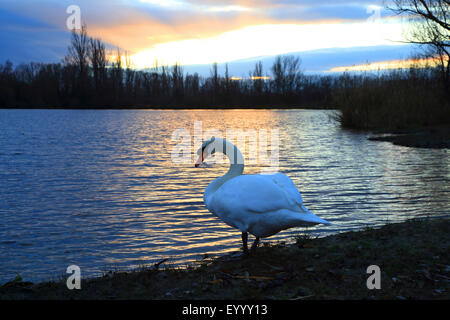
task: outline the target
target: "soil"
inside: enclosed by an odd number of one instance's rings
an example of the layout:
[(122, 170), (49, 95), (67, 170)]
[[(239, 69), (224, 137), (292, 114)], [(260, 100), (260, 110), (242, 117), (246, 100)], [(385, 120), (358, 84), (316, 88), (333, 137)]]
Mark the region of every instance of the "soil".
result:
[[(297, 236), (294, 243), (265, 243), (255, 252), (248, 256), (233, 253), (217, 257), (208, 256), (185, 268), (174, 267), (165, 261), (133, 271), (111, 271), (98, 278), (82, 279), (80, 290), (68, 290), (65, 280), (40, 283), (26, 282), (19, 278), (2, 285), (0, 289), (0, 299), (6, 300), (41, 299), (59, 300), (74, 299), (104, 300), (129, 299), (172, 299), (195, 300), (228, 299), (337, 300), (383, 299), (446, 300), (450, 298), (450, 220), (446, 218), (435, 219), (427, 218), (391, 224), (380, 227), (342, 233), (321, 238)], [(368, 272), (368, 266), (379, 266), (379, 284), (374, 279), (374, 271)], [(368, 283), (381, 288), (368, 289)]]
[(436, 127), (431, 127), (412, 130), (399, 130), (386, 133), (381, 132), (372, 137), (368, 140), (377, 141), (389, 141), (396, 145), (421, 148), (433, 148), (444, 149), (442, 148), (450, 149), (450, 126), (434, 126)]

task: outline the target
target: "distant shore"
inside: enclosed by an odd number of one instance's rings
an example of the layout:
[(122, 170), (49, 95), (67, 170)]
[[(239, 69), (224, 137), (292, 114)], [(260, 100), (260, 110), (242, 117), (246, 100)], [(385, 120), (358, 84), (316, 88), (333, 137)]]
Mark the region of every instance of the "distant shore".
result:
[[(436, 126), (421, 127), (399, 130), (379, 130), (374, 132), (368, 139), (372, 141), (381, 141), (390, 142), (396, 145), (419, 148), (435, 148), (439, 149), (450, 148), (450, 125), (440, 125)], [(229, 106), (203, 107), (192, 108), (185, 106), (174, 107), (172, 106), (105, 106), (87, 107), (83, 106), (77, 107), (72, 106), (68, 107), (64, 106), (42, 106), (40, 107), (4, 107), (0, 109), (10, 110), (17, 109), (43, 110), (47, 109), (56, 110), (172, 110), (231, 110), (235, 109), (260, 110), (296, 110), (300, 109), (309, 110), (337, 110), (336, 108), (327, 106), (320, 107), (316, 106), (248, 106), (231, 107)]]
[[(80, 290), (68, 290), (65, 281), (38, 283), (25, 282), (20, 279), (3, 284), (0, 288), (0, 300), (42, 299), (99, 299), (103, 300), (130, 299), (185, 299), (280, 299), (284, 300), (375, 299), (429, 299), (444, 300), (450, 298), (450, 222), (449, 218), (431, 219), (413, 219), (402, 223), (388, 224), (380, 228), (367, 228), (363, 230), (347, 232), (321, 238), (298, 236), (294, 244), (265, 244), (253, 255), (243, 258), (230, 254), (219, 257), (205, 257), (197, 263), (185, 268), (170, 267), (166, 261), (131, 272), (109, 272), (98, 278), (82, 279)], [(367, 269), (371, 265), (380, 266), (380, 289), (367, 289), (368, 276)]]
[(195, 107), (187, 106), (162, 106), (137, 105), (133, 106), (64, 106), (33, 106), (29, 107), (25, 106), (17, 107), (18, 106), (8, 107), (0, 107), (0, 109), (10, 110), (15, 109), (31, 109), (29, 110), (40, 109), (71, 110), (134, 110), (138, 109), (145, 110), (211, 110), (219, 109), (217, 110), (250, 109), (258, 110), (260, 109), (267, 110), (288, 110), (290, 109), (295, 110), (299, 109), (316, 110), (334, 110), (337, 108), (330, 106), (303, 106), (281, 105), (256, 105), (220, 106), (199, 106)]

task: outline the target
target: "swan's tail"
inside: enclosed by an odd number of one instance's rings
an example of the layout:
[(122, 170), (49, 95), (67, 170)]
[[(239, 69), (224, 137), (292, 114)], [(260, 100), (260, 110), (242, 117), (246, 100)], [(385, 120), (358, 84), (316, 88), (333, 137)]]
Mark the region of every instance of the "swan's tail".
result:
[(301, 217), (301, 220), (307, 224), (311, 225), (320, 224), (331, 225), (331, 223), (323, 219), (318, 217), (315, 215), (311, 213), (309, 214), (307, 214)]
[(300, 213), (296, 215), (296, 217), (299, 221), (299, 222), (304, 224), (307, 225), (311, 225), (320, 224), (331, 225), (331, 223), (315, 215), (302, 205), (300, 207)]

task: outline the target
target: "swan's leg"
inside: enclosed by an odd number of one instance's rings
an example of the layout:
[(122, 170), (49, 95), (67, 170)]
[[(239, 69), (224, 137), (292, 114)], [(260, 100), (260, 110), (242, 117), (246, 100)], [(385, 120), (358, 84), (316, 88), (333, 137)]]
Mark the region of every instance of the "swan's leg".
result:
[(248, 254), (249, 250), (248, 252), (248, 233), (246, 232), (242, 232), (242, 234), (243, 250), (245, 254)]
[(251, 247), (250, 251), (253, 252), (255, 251), (259, 244), (260, 240), (260, 238), (258, 237), (256, 237)]

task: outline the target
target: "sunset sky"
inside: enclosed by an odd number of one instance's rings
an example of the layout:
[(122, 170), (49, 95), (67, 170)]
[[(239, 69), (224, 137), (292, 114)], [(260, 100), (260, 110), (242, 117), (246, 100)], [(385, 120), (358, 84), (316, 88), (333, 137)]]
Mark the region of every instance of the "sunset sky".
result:
[[(405, 26), (400, 20), (384, 9), (382, 1), (372, 0), (338, 0), (334, 1), (308, 0), (155, 0), (87, 0), (75, 1), (48, 0), (36, 1), (17, 0), (0, 2), (0, 39), (2, 43), (0, 62), (9, 59), (15, 63), (34, 61), (58, 62), (65, 56), (71, 33), (65, 25), (69, 14), (65, 12), (69, 5), (80, 6), (82, 22), (87, 24), (89, 35), (103, 39), (110, 48), (119, 47), (130, 52), (133, 64), (137, 68), (152, 67), (157, 59), (160, 64), (202, 65), (217, 62), (243, 61), (269, 57), (280, 54), (293, 53), (310, 58), (304, 61), (304, 68), (319, 71), (326, 71), (334, 68), (361, 64), (368, 62), (386, 61), (406, 58), (411, 48), (395, 41), (401, 40)], [(329, 64), (321, 66), (317, 59), (321, 59)]]

